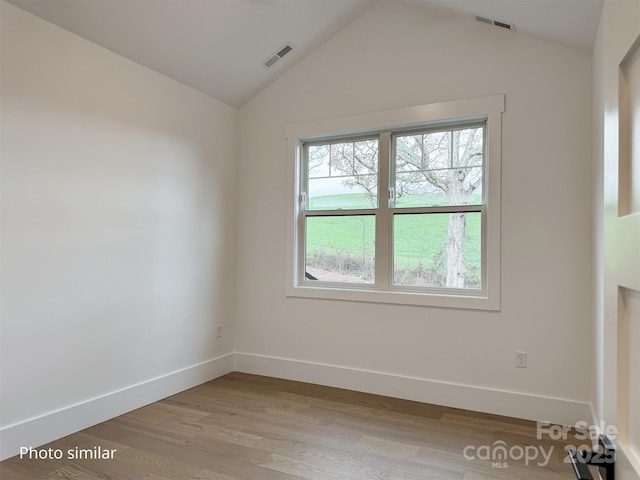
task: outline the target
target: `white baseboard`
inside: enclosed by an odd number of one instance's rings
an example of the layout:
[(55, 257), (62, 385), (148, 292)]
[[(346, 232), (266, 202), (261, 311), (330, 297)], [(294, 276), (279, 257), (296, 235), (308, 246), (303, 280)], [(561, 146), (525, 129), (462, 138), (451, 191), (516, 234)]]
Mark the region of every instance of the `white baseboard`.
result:
[(573, 425), (580, 421), (594, 422), (595, 416), (591, 405), (586, 402), (520, 393), (360, 369), (245, 353), (232, 353), (152, 379), (30, 419), (0, 428), (0, 461), (18, 454), (21, 446), (36, 447), (193, 387), (234, 371), (263, 375), (383, 395), (434, 404), (526, 419), (569, 425)]
[(580, 421), (592, 422), (591, 403), (580, 401), (528, 394), (468, 385), (458, 384), (373, 371), (357, 369), (334, 365), (314, 363), (290, 359), (236, 352), (234, 356), (234, 370), (241, 372), (306, 382), (446, 406), (537, 421), (543, 421), (565, 425), (574, 425)]
[(228, 354), (112, 392), (33, 418), (0, 428), (0, 461), (18, 454), (21, 446), (29, 446), (36, 447), (154, 402), (166, 397), (201, 384), (231, 372), (233, 368), (233, 354)]

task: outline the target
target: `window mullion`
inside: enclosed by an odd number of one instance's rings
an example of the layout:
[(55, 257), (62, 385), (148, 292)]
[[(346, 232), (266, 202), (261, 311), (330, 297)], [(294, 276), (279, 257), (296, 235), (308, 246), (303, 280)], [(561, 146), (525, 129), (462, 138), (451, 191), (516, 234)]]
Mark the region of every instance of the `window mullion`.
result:
[(376, 217), (376, 262), (375, 270), (376, 286), (381, 289), (388, 289), (390, 285), (389, 276), (390, 272), (391, 240), (391, 234), (390, 229), (391, 223), (389, 205), (390, 173), (390, 142), (391, 136), (389, 132), (380, 133), (378, 150), (379, 154), (379, 194), (378, 209)]
[(308, 170), (308, 158), (309, 146), (303, 143), (298, 150), (298, 155), (302, 149), (302, 154), (299, 160), (299, 164), (301, 165), (299, 175), (300, 179), (299, 186), (299, 191), (296, 199), (297, 203), (295, 210), (296, 212), (296, 227), (297, 233), (296, 242), (297, 246), (296, 265), (296, 282), (300, 283), (304, 281), (306, 268), (305, 262), (306, 248), (306, 229), (304, 213), (308, 206)]

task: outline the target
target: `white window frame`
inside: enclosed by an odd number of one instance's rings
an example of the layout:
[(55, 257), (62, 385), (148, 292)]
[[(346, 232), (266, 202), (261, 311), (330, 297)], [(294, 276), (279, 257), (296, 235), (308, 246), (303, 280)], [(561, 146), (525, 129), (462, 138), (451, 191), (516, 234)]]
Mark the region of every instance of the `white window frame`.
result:
[[(287, 143), (288, 173), (286, 248), (286, 296), (297, 297), (411, 305), (487, 310), (500, 310), (500, 296), (501, 148), (502, 114), (505, 110), (505, 95), (493, 95), (484, 97), (430, 104), (400, 109), (292, 124), (286, 126), (285, 133)], [(349, 284), (306, 281), (304, 277), (304, 247), (300, 223), (302, 218), (301, 191), (304, 143), (337, 137), (356, 137), (387, 131), (427, 128), (439, 125), (462, 124), (475, 121), (486, 121), (485, 132), (484, 178), (483, 189), (485, 200), (482, 213), (483, 255), (483, 290), (423, 289), (396, 286), (392, 288), (377, 281), (377, 285)], [(391, 134), (382, 133), (380, 138), (379, 152), (390, 151)], [(389, 245), (376, 245), (376, 257), (381, 251), (390, 252)], [(379, 201), (383, 203), (385, 192), (378, 192)], [(387, 278), (390, 273), (376, 271), (376, 279), (380, 273)], [(389, 218), (381, 228), (389, 229)], [(389, 174), (381, 168), (379, 175)]]

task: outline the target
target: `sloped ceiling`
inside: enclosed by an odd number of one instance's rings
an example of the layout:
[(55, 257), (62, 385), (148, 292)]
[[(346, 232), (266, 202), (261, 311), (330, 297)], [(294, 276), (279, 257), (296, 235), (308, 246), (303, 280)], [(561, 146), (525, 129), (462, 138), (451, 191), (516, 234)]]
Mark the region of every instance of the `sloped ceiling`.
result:
[(571, 47), (591, 51), (594, 44), (603, 4), (603, 0), (432, 0), (431, 3), (464, 13), (470, 13), (516, 24), (516, 32), (548, 40)]
[[(360, 15), (374, 4), (373, 0), (48, 0), (8, 0), (19, 7), (127, 58), (212, 96), (234, 107), (240, 107), (325, 41)], [(473, 13), (515, 23), (519, 34), (533, 35), (573, 47), (588, 50), (593, 46), (603, 0), (381, 0), (386, 1), (409, 1), (429, 7), (452, 9), (471, 20)], [(271, 69), (264, 68), (261, 64), (288, 41), (296, 48)]]

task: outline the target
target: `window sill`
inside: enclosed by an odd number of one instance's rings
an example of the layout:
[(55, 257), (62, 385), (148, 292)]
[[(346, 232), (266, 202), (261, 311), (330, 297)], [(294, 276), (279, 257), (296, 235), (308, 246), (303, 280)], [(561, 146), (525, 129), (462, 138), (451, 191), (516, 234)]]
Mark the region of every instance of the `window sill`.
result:
[(292, 297), (361, 302), (435, 307), (446, 308), (500, 311), (500, 298), (495, 298), (485, 293), (474, 295), (470, 293), (465, 294), (458, 291), (450, 294), (444, 293), (391, 290), (356, 289), (350, 289), (328, 286), (295, 286), (287, 289), (286, 297)]

